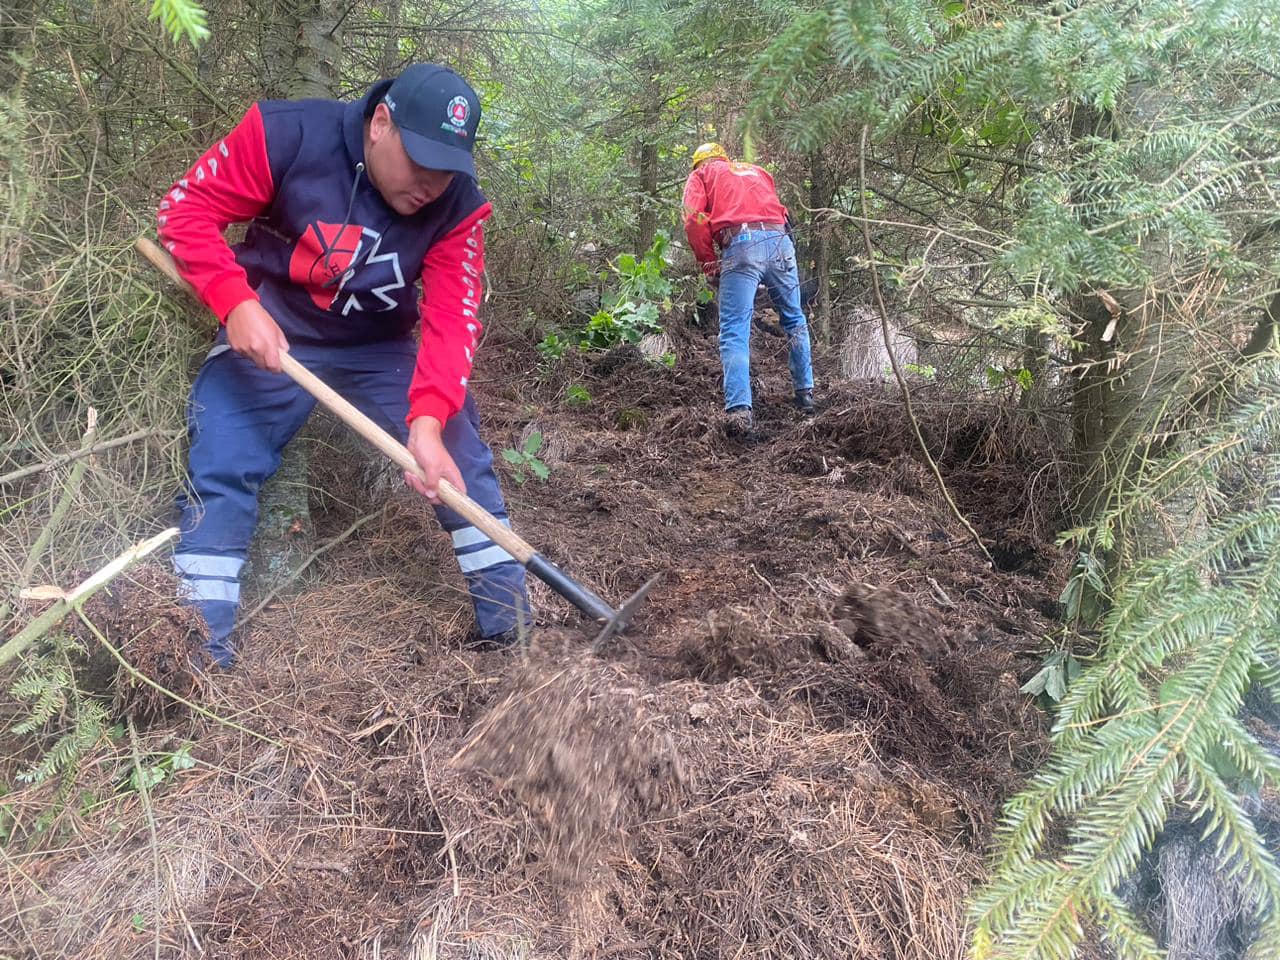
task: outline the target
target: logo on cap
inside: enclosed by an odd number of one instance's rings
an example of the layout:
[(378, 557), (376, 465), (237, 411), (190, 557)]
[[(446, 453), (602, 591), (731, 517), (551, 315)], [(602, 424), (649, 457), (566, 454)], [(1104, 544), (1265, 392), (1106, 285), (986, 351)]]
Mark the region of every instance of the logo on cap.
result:
[(448, 119), (455, 126), (461, 128), (466, 124), (470, 111), (470, 106), (466, 96), (458, 95), (451, 100), (448, 105)]

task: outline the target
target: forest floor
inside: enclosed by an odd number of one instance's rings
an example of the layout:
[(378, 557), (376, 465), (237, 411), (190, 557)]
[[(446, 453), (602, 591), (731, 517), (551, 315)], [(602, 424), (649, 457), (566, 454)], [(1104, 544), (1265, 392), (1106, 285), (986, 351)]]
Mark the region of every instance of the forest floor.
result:
[[(461, 651), (471, 614), (448, 544), (423, 503), (401, 490), (381, 498), (350, 456), (332, 456), (316, 478), (321, 542), (372, 511), (374, 517), (315, 561), (301, 587), (271, 604), (248, 625), (238, 667), (195, 679), (190, 696), (206, 713), (119, 697), (138, 734), (99, 746), (81, 765), (71, 800), (49, 817), (57, 784), (19, 789), (5, 798), (10, 814), (0, 909), (0, 957), (272, 957), (961, 958), (966, 944), (965, 897), (979, 880), (1000, 806), (1045, 752), (1043, 714), (1018, 687), (1040, 666), (1069, 559), (1052, 545), (1059, 491), (1049, 449), (1010, 411), (918, 385), (917, 416), (953, 495), (995, 553), (993, 570), (956, 522), (919, 454), (895, 386), (831, 384), (820, 355), (819, 415), (803, 421), (790, 408), (782, 341), (756, 335), (758, 442), (742, 444), (721, 432), (714, 334), (681, 330), (674, 369), (644, 360), (634, 347), (567, 361), (535, 384), (524, 372), (537, 360), (528, 345), (489, 343), (475, 382), (487, 437), (497, 452), (540, 430), (549, 481), (505, 479), (513, 521), (520, 533), (608, 598), (621, 600), (656, 572), (664, 575), (630, 631), (596, 656), (571, 610), (538, 583), (532, 589), (541, 622), (521, 651), (477, 654)], [(160, 576), (137, 573), (98, 613), (142, 670), (175, 685), (172, 650), (187, 640)], [(196, 766), (166, 775), (145, 795), (126, 786), (134, 760), (159, 767), (188, 741)], [(591, 395), (577, 407), (563, 400), (570, 382)], [(31, 755), (6, 759), (3, 780)]]

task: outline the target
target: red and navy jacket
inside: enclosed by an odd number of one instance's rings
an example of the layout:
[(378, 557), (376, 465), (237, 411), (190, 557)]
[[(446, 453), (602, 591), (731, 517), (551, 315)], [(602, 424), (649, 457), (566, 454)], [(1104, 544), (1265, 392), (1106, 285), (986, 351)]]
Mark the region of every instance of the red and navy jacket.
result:
[(779, 201), (772, 176), (764, 168), (748, 163), (714, 158), (701, 164), (689, 174), (683, 194), (684, 222), (686, 236), (697, 261), (706, 270), (714, 269), (716, 258), (714, 238), (726, 227), (755, 222), (785, 224), (788, 214), (787, 208)]
[[(353, 104), (329, 100), (262, 101), (253, 105), (230, 133), (208, 150), (163, 198), (157, 215), (160, 238), (204, 303), (224, 322), (231, 309), (249, 299), (259, 300), (291, 342), (333, 345), (358, 344), (409, 337), (416, 321), (421, 323), (421, 341), (409, 396), (409, 420), (428, 414), (443, 422), (462, 407), (481, 325), (478, 317), (484, 256), (483, 223), (492, 210), (472, 178), (457, 174), (446, 192), (412, 216), (401, 216), (386, 204), (364, 171), (364, 123), (391, 84), (384, 80)], [(230, 247), (221, 233), (230, 223), (251, 221), (243, 242)]]

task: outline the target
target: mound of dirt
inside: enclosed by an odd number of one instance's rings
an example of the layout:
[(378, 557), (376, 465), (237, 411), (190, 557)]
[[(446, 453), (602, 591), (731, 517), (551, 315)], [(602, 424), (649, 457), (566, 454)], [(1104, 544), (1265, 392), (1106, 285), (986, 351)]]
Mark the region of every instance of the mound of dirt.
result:
[(604, 852), (622, 831), (639, 823), (645, 814), (661, 812), (682, 783), (679, 757), (646, 704), (640, 687), (621, 685), (616, 671), (595, 663), (528, 660), (513, 670), (501, 701), (490, 710), (456, 757), (470, 768), (484, 771), (536, 817), (542, 849), (537, 855), (552, 869), (551, 883), (576, 889), (589, 879), (589, 871), (605, 861)]
[(177, 603), (178, 583), (174, 575), (156, 563), (143, 563), (119, 578), (85, 604), (85, 616), (124, 659), (120, 664), (81, 621), (72, 622), (72, 630), (82, 637), (87, 648), (95, 650), (94, 662), (112, 678), (116, 714), (149, 721), (182, 708), (170, 693), (189, 700), (197, 685), (197, 671), (204, 656), (200, 650), (208, 638), (207, 625), (194, 609)]

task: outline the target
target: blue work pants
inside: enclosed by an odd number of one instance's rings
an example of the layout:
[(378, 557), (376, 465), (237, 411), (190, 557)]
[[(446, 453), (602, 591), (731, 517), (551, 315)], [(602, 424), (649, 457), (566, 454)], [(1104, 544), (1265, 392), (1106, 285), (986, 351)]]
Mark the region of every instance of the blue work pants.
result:
[(788, 339), (790, 373), (794, 390), (813, 389), (810, 340), (806, 320), (800, 304), (800, 287), (792, 240), (783, 230), (744, 230), (733, 238), (722, 252), (719, 291), (719, 338), (726, 410), (752, 406), (750, 375), (750, 333), (756, 291), (761, 282), (765, 285)]
[[(186, 600), (199, 608), (210, 628), (209, 654), (221, 665), (231, 665), (236, 654), (231, 636), (241, 600), (239, 578), (258, 518), (258, 491), (279, 466), (283, 448), (305, 423), (316, 401), (286, 375), (263, 371), (225, 344), (225, 332), (207, 357), (193, 385), (188, 412), (190, 442), (188, 486), (179, 497), (181, 537), (173, 559)], [(418, 345), (408, 339), (337, 347), (293, 345), (290, 354), (402, 443), (407, 440), (407, 392), (415, 364)], [(479, 635), (487, 637), (505, 633), (527, 617), (528, 605), (523, 567), (479, 530), (450, 509), (436, 507), (437, 518), (452, 537), (454, 552), (472, 597)], [(507, 513), (489, 449), (479, 436), (477, 411), (469, 394), (462, 410), (445, 424), (443, 442), (460, 470), (468, 495), (505, 522)]]

